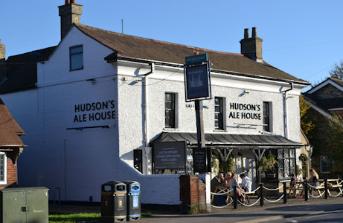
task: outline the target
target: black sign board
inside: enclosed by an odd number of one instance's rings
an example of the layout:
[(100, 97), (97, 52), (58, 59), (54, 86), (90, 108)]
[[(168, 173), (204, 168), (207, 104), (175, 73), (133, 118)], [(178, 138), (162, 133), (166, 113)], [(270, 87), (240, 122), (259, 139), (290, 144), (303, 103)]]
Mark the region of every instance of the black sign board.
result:
[(197, 149), (193, 149), (193, 170), (194, 172), (203, 173), (207, 172), (207, 160), (206, 149), (204, 148), (200, 148), (202, 149), (195, 148)]
[(200, 100), (209, 99), (211, 98), (211, 92), (210, 69), (210, 65), (207, 54), (202, 55), (198, 55), (189, 57), (186, 58), (185, 73), (185, 89), (186, 101)]
[(153, 149), (153, 157), (154, 169), (185, 169), (186, 167), (186, 142), (158, 142), (154, 144)]

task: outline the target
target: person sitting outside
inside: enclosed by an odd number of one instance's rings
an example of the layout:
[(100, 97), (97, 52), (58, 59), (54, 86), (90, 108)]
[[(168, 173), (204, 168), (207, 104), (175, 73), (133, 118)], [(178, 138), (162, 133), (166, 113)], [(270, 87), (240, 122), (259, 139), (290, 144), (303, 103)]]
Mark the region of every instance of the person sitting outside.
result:
[(252, 182), (250, 178), (244, 173), (240, 174), (240, 177), (242, 181), (241, 184), (241, 188), (246, 192), (251, 192), (252, 190)]
[(292, 197), (294, 197), (295, 199), (296, 195), (296, 179), (294, 174), (292, 174), (294, 173), (290, 174), (290, 178), (291, 176), (290, 181), (289, 196)]
[(220, 189), (220, 187), (224, 187), (225, 185), (225, 181), (224, 174), (223, 172), (219, 172), (211, 181), (211, 192), (218, 192)]
[(309, 174), (310, 176), (308, 182), (311, 186), (316, 187), (320, 186), (319, 185), (319, 176), (317, 172), (312, 168), (309, 170)]
[(235, 192), (238, 198), (241, 202), (245, 202), (244, 190), (238, 185), (237, 181), (234, 176), (235, 175), (234, 173), (229, 171), (226, 176), (225, 180), (225, 184), (228, 189), (231, 190), (233, 190), (235, 186), (236, 187), (236, 191)]

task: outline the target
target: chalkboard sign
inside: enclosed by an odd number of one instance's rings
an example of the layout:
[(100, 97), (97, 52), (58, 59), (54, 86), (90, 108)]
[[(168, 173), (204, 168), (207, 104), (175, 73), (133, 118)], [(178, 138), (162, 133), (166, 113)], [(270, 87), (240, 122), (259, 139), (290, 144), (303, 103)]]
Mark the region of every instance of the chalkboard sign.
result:
[(186, 167), (186, 142), (158, 142), (153, 145), (153, 157), (154, 169), (185, 169)]
[(193, 168), (194, 172), (203, 173), (208, 172), (207, 169), (207, 156), (206, 149), (204, 148), (198, 149), (200, 148), (194, 148), (193, 151)]

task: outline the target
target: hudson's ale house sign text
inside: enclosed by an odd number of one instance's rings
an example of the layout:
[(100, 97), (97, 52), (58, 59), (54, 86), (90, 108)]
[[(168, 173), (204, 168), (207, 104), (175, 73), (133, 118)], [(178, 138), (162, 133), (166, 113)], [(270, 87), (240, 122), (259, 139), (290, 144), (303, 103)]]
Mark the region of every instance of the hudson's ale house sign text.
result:
[(116, 117), (116, 111), (115, 107), (116, 105), (114, 100), (106, 100), (104, 101), (100, 101), (87, 103), (75, 104), (74, 107), (74, 117), (73, 121), (75, 124), (78, 123), (92, 122), (99, 121), (114, 120)]
[(229, 106), (229, 115), (228, 113), (229, 119), (235, 119), (254, 120), (261, 120), (262, 118), (262, 113), (261, 115), (262, 110), (262, 106), (259, 104), (254, 104), (236, 103), (230, 103)]

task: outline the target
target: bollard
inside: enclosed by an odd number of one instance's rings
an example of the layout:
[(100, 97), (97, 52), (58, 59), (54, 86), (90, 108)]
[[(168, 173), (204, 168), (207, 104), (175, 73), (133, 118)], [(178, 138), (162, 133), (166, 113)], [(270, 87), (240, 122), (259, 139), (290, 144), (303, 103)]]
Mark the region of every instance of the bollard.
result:
[(233, 186), (233, 205), (234, 209), (237, 209), (238, 203), (237, 191), (237, 187), (235, 186)]
[(263, 189), (263, 185), (261, 182), (260, 187), (260, 205), (261, 207), (264, 206), (264, 198)]
[(286, 182), (283, 182), (283, 203), (286, 204), (287, 202), (287, 191)]
[(308, 201), (308, 185), (307, 180), (304, 180), (303, 184), (304, 192), (304, 200), (307, 201)]
[(324, 178), (324, 198), (327, 199), (328, 199), (328, 185), (327, 178)]

